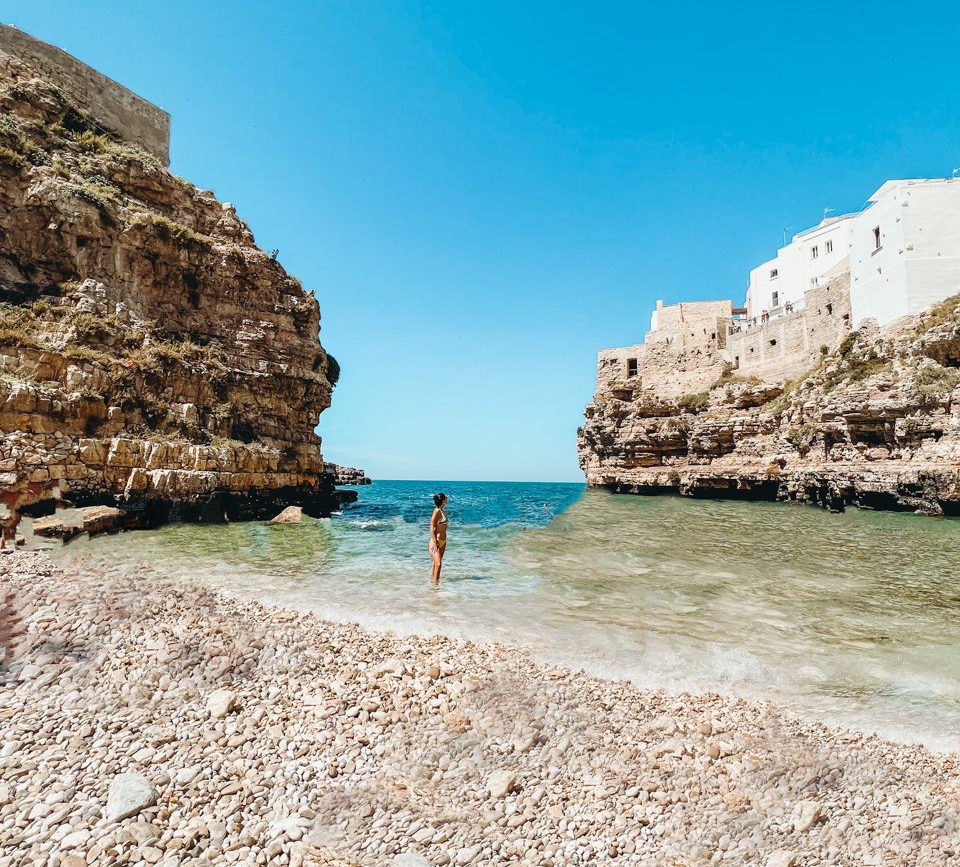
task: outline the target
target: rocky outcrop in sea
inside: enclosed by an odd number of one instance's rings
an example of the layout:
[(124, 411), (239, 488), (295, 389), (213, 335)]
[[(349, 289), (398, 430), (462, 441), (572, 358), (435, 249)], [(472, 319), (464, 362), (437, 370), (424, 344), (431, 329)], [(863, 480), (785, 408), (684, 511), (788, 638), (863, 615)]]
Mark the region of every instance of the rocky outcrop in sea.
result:
[(362, 469), (334, 464), (331, 463), (327, 465), (327, 471), (333, 478), (336, 485), (353, 486), (369, 485), (373, 482), (365, 473)]
[(55, 503), (117, 505), (143, 526), (168, 520), (270, 518), (291, 503), (314, 515), (328, 514), (353, 492), (337, 493), (336, 480), (325, 468), (315, 427), (321, 412), (329, 406), (340, 368), (319, 342), (320, 312), (316, 299), (271, 256), (256, 246), (250, 229), (231, 205), (169, 173), (155, 157), (104, 129), (71, 98), (23, 60), (0, 52), (0, 520), (10, 531), (20, 511), (49, 512)]
[(598, 388), (578, 435), (579, 461), (589, 484), (625, 493), (677, 493), (689, 496), (801, 501), (839, 510), (849, 505), (868, 508), (917, 511), (933, 515), (960, 515), (960, 296), (953, 296), (922, 315), (902, 318), (881, 329), (868, 323), (848, 335), (834, 352), (823, 351), (819, 362), (799, 378), (776, 385), (741, 377), (728, 367), (707, 390), (678, 397), (661, 395), (648, 377), (629, 377), (613, 362), (598, 371)]

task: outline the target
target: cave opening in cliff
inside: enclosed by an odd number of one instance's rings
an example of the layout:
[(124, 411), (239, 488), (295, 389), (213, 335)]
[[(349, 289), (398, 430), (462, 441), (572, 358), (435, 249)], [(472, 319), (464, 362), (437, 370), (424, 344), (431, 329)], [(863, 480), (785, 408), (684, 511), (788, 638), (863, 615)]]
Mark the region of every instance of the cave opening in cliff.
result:
[(697, 499), (725, 499), (745, 501), (777, 501), (780, 484), (778, 480), (773, 479), (761, 480), (751, 480), (749, 484), (738, 485), (734, 484), (723, 485), (719, 479), (716, 484), (696, 485), (690, 486), (687, 495)]
[(256, 435), (252, 425), (246, 421), (237, 421), (232, 428), (232, 438), (242, 443), (248, 444), (256, 441)]
[(198, 279), (194, 273), (188, 272), (183, 273), (183, 281), (187, 291), (187, 299), (189, 304), (195, 309), (199, 307), (200, 303), (200, 296)]

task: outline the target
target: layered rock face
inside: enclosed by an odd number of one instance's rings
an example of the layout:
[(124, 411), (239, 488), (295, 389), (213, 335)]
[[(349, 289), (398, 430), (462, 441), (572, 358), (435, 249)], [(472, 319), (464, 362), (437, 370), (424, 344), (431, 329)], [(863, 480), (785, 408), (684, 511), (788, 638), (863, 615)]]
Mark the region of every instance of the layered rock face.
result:
[(776, 386), (724, 372), (704, 391), (677, 397), (661, 393), (651, 376), (628, 377), (614, 359), (601, 362), (597, 391), (578, 436), (579, 459), (589, 484), (629, 493), (678, 493), (695, 496), (804, 501), (840, 510), (849, 504), (870, 508), (912, 510), (938, 515), (960, 515), (960, 296), (954, 296), (920, 317), (906, 317), (880, 330), (868, 323), (797, 379)]
[(281, 266), (255, 245), (252, 234), (232, 206), (168, 173), (153, 156), (127, 143), (98, 133), (96, 121), (19, 59), (0, 53), (0, 433), (0, 520), (13, 525), (16, 510), (65, 499), (78, 505), (116, 502), (127, 511), (141, 510), (146, 524), (179, 514), (182, 518), (271, 517), (286, 504), (302, 505), (308, 513), (323, 514), (338, 506), (333, 477), (325, 469), (314, 425), (330, 401), (340, 368), (319, 343), (319, 304)]
[(333, 477), (335, 485), (354, 486), (370, 485), (372, 481), (365, 473), (362, 469), (329, 463), (326, 468), (328, 473)]

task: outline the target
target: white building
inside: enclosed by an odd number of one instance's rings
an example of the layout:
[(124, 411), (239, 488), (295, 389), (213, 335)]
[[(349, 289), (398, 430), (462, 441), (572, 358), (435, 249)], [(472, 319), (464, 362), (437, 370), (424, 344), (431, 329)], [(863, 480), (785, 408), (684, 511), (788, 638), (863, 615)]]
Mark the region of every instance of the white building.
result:
[(902, 315), (915, 314), (960, 290), (960, 179), (889, 180), (870, 197), (868, 206), (862, 212), (826, 219), (816, 226), (798, 234), (771, 259), (751, 271), (747, 295), (747, 317), (762, 319), (765, 311), (771, 318), (802, 306), (804, 292), (819, 285), (828, 271), (848, 262), (851, 274), (851, 316), (854, 329), (866, 318), (874, 317), (883, 325)]
[(960, 179), (913, 180), (887, 181), (870, 198), (868, 208), (858, 215), (852, 235), (850, 254), (852, 319), (855, 327), (866, 318), (873, 317), (883, 324), (903, 315), (918, 313), (933, 304), (960, 291)]
[(746, 299), (747, 317), (751, 319), (766, 312), (771, 316), (779, 315), (789, 308), (798, 309), (803, 303), (804, 292), (819, 285), (823, 276), (848, 256), (853, 223), (859, 214), (849, 214), (823, 220), (819, 225), (795, 235), (789, 244), (779, 249), (776, 257), (751, 270)]

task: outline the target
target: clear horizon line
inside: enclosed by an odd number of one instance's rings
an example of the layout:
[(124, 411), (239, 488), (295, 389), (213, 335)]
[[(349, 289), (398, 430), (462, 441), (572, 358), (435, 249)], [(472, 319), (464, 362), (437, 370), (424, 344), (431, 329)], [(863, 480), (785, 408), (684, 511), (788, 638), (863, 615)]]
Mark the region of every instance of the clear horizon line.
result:
[[(447, 482), (456, 483), (484, 483), (507, 484), (565, 484), (586, 486), (586, 481), (579, 481), (523, 480), (488, 479), (452, 479), (402, 478), (377, 478), (370, 476), (372, 482), (380, 481), (385, 482), (420, 482), (443, 483)], [(344, 485), (355, 487), (364, 487), (361, 485)]]

